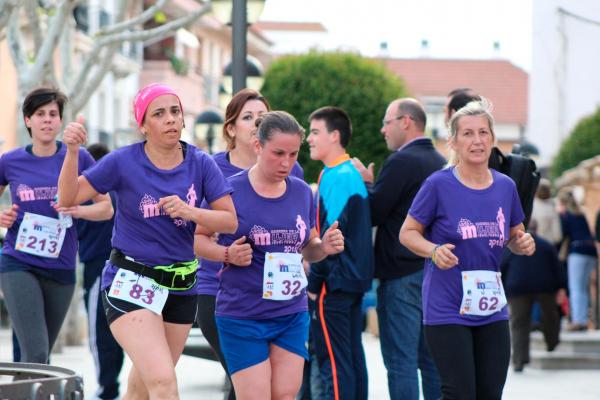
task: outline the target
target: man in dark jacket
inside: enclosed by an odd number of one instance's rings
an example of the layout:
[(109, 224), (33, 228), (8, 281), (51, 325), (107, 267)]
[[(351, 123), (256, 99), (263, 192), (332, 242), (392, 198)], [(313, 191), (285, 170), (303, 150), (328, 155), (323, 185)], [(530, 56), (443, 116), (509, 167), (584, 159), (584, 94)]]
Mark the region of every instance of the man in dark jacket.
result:
[(372, 223), (377, 229), (375, 244), (375, 275), (380, 281), (377, 293), (377, 308), (382, 354), (388, 374), (388, 384), (391, 399), (418, 400), (419, 396), (418, 369), (421, 370), (423, 393), (425, 400), (441, 398), (441, 388), (438, 374), (424, 341), (422, 330), (422, 302), (421, 293), (424, 259), (414, 254), (399, 243), (399, 232), (414, 198), (424, 180), (432, 173), (442, 168), (447, 162), (435, 149), (431, 140), (424, 136), (426, 115), (422, 105), (413, 99), (405, 98), (392, 101), (387, 108), (381, 131), (389, 149), (394, 152), (386, 160), (375, 182), (373, 174), (373, 163), (367, 168), (356, 158), (354, 162), (368, 188)]
[(531, 314), (533, 303), (538, 302), (540, 306), (542, 315), (542, 329), (548, 351), (553, 351), (559, 342), (560, 319), (557, 302), (566, 296), (565, 291), (566, 287), (555, 247), (549, 242), (536, 235), (537, 222), (531, 219), (529, 229), (533, 237), (536, 245), (536, 252), (531, 256), (518, 256), (506, 250), (501, 264), (502, 278), (510, 309), (510, 323), (512, 343), (512, 355), (514, 371), (520, 372), (529, 361), (529, 351), (531, 324)]

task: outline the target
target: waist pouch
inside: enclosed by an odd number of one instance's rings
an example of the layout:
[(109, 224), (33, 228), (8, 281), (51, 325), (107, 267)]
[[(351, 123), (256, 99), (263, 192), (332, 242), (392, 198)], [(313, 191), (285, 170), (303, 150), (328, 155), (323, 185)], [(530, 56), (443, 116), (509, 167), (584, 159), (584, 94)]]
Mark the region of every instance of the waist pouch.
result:
[(190, 289), (196, 284), (196, 272), (198, 268), (198, 263), (197, 259), (186, 262), (180, 262), (165, 266), (155, 266), (153, 267), (134, 261), (126, 256), (120, 250), (112, 249), (110, 256), (110, 263), (118, 267), (125, 269), (151, 279), (156, 283), (170, 290), (181, 291)]

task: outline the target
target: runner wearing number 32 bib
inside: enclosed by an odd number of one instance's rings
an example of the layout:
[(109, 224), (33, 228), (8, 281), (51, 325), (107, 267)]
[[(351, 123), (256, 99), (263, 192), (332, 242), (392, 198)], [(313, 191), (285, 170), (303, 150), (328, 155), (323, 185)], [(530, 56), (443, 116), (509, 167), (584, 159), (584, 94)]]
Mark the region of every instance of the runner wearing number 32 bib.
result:
[(196, 236), (196, 251), (202, 258), (223, 262), (216, 302), (216, 319), (221, 346), (237, 397), (264, 394), (264, 399), (277, 398), (293, 398), (300, 388), (304, 363), (308, 356), (307, 346), (309, 321), (306, 291), (307, 282), (302, 260), (313, 262), (343, 251), (344, 239), (336, 221), (320, 240), (315, 227), (315, 209), (312, 191), (304, 181), (289, 175), (296, 162), (304, 130), (290, 114), (280, 111), (264, 113), (257, 121), (258, 130), (254, 145), (258, 162), (252, 167), (227, 179), (234, 191), (232, 196), (240, 224), (235, 234), (220, 234), (217, 242), (210, 241), (213, 232), (205, 231)]
[[(4, 242), (0, 265), (0, 279), (5, 301), (21, 351), (21, 362), (46, 363), (67, 311), (74, 291), (77, 244), (77, 234), (71, 218), (98, 220), (110, 219), (113, 211), (109, 197), (105, 195), (94, 196), (95, 205), (61, 208), (56, 203), (57, 183), (61, 166), (66, 154), (66, 146), (56, 140), (61, 128), (63, 107), (67, 100), (66, 96), (57, 90), (49, 88), (41, 88), (28, 93), (22, 106), (24, 121), (32, 140), (32, 144), (9, 151), (0, 157), (0, 195), (5, 190), (6, 184), (10, 186), (12, 207), (0, 213), (0, 226), (8, 229)], [(86, 149), (80, 149), (75, 155), (78, 160), (76, 176), (95, 162)]]
[(423, 286), (423, 314), (426, 340), (441, 377), (443, 398), (472, 399), (500, 399), (507, 373), (510, 354), (510, 343), (506, 299), (500, 275), (500, 262), (505, 245), (516, 254), (531, 255), (535, 250), (535, 244), (530, 234), (524, 232), (524, 215), (514, 182), (507, 176), (488, 168), (488, 161), (494, 141), (493, 119), (487, 107), (487, 102), (470, 103), (455, 113), (450, 122), (451, 133), (449, 141), (452, 151), (449, 167), (433, 174), (424, 182), (413, 202), (400, 232), (400, 241), (414, 253), (426, 257)]

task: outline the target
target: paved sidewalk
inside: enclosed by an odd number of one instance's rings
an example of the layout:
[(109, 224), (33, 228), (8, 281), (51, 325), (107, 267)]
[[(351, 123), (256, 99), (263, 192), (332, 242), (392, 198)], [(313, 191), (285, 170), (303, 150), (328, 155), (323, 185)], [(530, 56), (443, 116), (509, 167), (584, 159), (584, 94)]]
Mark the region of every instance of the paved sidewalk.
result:
[[(510, 370), (503, 397), (509, 400), (557, 400), (572, 399), (585, 400), (600, 399), (600, 371), (544, 371), (525, 368), (524, 373), (516, 374)], [(223, 396), (221, 391), (224, 375), (219, 364), (212, 362), (183, 355), (176, 369), (182, 400), (221, 400)], [(78, 372), (84, 377), (85, 399), (92, 399), (96, 388), (95, 374), (92, 357), (86, 345), (75, 347), (66, 347), (62, 353), (52, 355), (52, 364), (64, 367)], [(387, 399), (387, 381), (379, 347), (379, 340), (369, 334), (364, 334), (364, 342), (369, 372), (369, 400)], [(12, 352), (9, 332), (3, 329), (0, 333), (0, 361), (10, 361)], [(130, 365), (127, 361), (122, 376), (122, 385), (126, 386), (126, 376)]]

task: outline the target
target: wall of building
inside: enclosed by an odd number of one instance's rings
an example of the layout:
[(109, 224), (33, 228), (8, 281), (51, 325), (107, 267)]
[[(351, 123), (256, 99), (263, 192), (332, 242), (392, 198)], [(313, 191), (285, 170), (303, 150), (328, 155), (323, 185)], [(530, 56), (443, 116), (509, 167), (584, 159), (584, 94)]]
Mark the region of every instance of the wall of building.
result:
[(533, 0), (533, 29), (532, 68), (529, 81), (529, 118), (527, 138), (540, 148), (542, 164), (549, 164), (563, 141), (581, 118), (593, 112), (600, 104), (600, 53), (594, 45), (600, 41), (600, 26), (559, 12), (560, 8), (592, 20), (600, 21), (600, 3), (596, 0)]
[(16, 140), (17, 118), (20, 114), (17, 96), (17, 85), (16, 72), (11, 59), (6, 39), (0, 43), (0, 88), (2, 88), (2, 107), (0, 107), (0, 121), (2, 121), (2, 128), (0, 128), (0, 149), (4, 152), (13, 148), (16, 146)]

